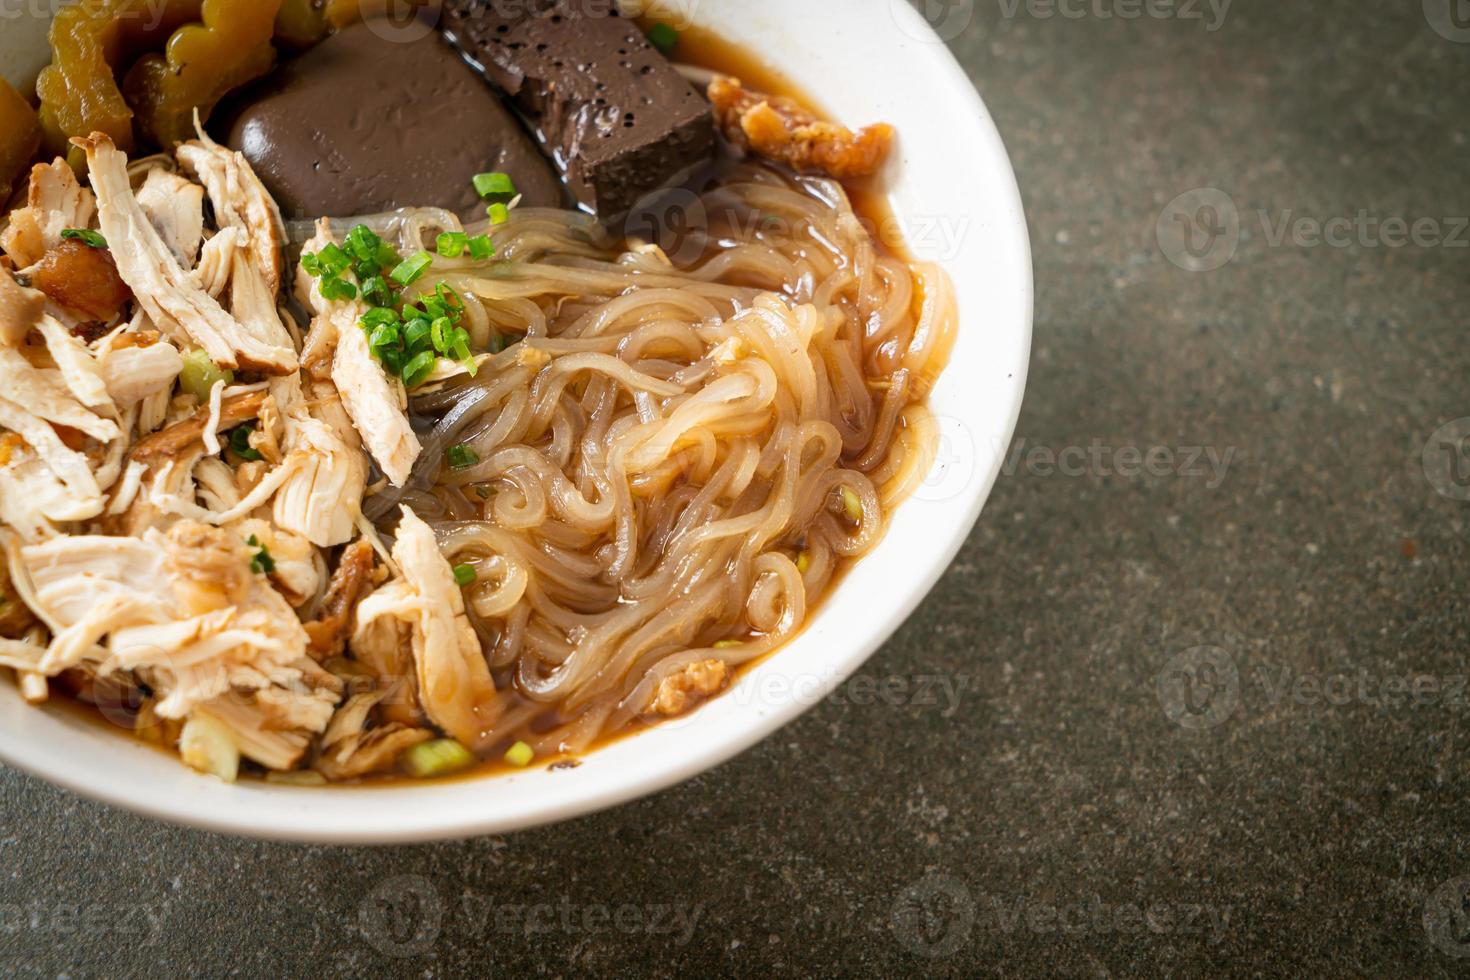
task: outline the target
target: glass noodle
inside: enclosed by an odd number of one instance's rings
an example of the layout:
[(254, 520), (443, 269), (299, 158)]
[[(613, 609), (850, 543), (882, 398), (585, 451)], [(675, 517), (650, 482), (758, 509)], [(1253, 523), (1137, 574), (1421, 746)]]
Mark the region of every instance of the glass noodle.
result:
[[(476, 349), (504, 350), (483, 357), (474, 376), (461, 374), (416, 390), (410, 406), (425, 448), (406, 488), (384, 487), (364, 504), (368, 516), (391, 524), (401, 499), (432, 524), (451, 563), (475, 568), (466, 599), (500, 690), (491, 745), (526, 740), (540, 756), (579, 751), (645, 715), (662, 681), (691, 664), (718, 659), (733, 671), (789, 641), (842, 567), (874, 548), (895, 505), (918, 486), (932, 464), (938, 436), (924, 399), (948, 356), (956, 319), (950, 283), (940, 269), (880, 254), (839, 184), (743, 164), (682, 208), (687, 227), (661, 244), (612, 240), (585, 215), (517, 208), (508, 223), (489, 228), (498, 250), (493, 261), (435, 258), (433, 282), (447, 281), (467, 302), (466, 326)], [(370, 222), (409, 253), (459, 224), (443, 211), (409, 211)]]

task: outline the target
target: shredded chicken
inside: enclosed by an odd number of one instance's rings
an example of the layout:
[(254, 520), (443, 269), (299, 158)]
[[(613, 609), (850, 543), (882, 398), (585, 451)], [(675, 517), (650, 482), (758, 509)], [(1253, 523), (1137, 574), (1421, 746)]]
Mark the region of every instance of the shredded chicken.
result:
[(162, 167), (157, 167), (149, 171), (136, 196), (139, 206), (182, 269), (191, 268), (198, 258), (203, 238), (204, 226), (203, 203), (205, 189)]
[(668, 717), (683, 713), (700, 700), (720, 691), (728, 681), (728, 669), (726, 664), (718, 659), (708, 659), (689, 664), (661, 681), (649, 707), (650, 712)]
[[(202, 451), (205, 427), (209, 424), (211, 414), (207, 406), (200, 409), (191, 416), (137, 442), (129, 454), (133, 459), (152, 465), (179, 458), (196, 449)], [(254, 391), (222, 399), (216, 432), (232, 428), (257, 416), (267, 395), (265, 391)]]
[(877, 123), (856, 133), (840, 125), (825, 122), (792, 99), (768, 95), (744, 88), (738, 79), (717, 75), (709, 85), (707, 95), (713, 104), (718, 125), (732, 143), (801, 172), (815, 172), (842, 179), (865, 177), (874, 174), (889, 154), (896, 134), (892, 126)]
[(371, 647), (407, 637), (413, 653), (419, 703), (434, 724), (470, 748), (480, 746), (496, 717), (496, 690), (476, 634), (467, 617), (462, 592), (455, 581), (451, 567), (440, 552), (433, 531), (405, 505), (392, 553), (403, 575), (393, 580), (359, 603), (353, 643), (355, 653), (360, 643)]
[(0, 237), (0, 246), (21, 269), (34, 265), (49, 251), (62, 243), (61, 233), (68, 229), (90, 229), (96, 213), (96, 202), (92, 192), (80, 186), (72, 169), (64, 160), (59, 159), (49, 164), (38, 164), (32, 170), (28, 187), (27, 205), (11, 213), (8, 226)]
[(405, 750), (433, 738), (433, 733), (427, 729), (410, 727), (394, 722), (375, 728), (367, 728), (371, 711), (383, 700), (386, 692), (380, 691), (355, 695), (342, 704), (322, 738), (322, 751), (314, 767), (330, 780), (339, 781), (389, 770)]
[(195, 283), (181, 267), (140, 208), (128, 180), (126, 158), (105, 135), (99, 133), (75, 143), (86, 151), (91, 180), (98, 198), (102, 230), (111, 246), (119, 271), (152, 321), (174, 336), (190, 338), (201, 346), (215, 363), (230, 368), (243, 367), (271, 374), (289, 374), (297, 369), (297, 357), (292, 347), (272, 344), (255, 336)]
[(14, 347), (20, 345), (29, 333), (38, 323), (45, 308), (45, 296), (39, 292), (19, 286), (9, 270), (0, 264), (0, 346)]
[(277, 383), (283, 405), (281, 449), (288, 453), (295, 469), (275, 497), (272, 516), (281, 527), (300, 533), (321, 548), (345, 543), (354, 535), (369, 472), (360, 442), (330, 382), (319, 382), (313, 386), (313, 401), (309, 405), (295, 380)]
[(172, 344), (160, 339), (154, 333), (154, 341), (146, 345), (114, 346), (106, 352), (100, 363), (107, 393), (119, 408), (128, 408), (159, 392), (168, 392), (182, 370), (183, 362), (180, 353)]
[[(311, 332), (326, 331), (336, 338), (330, 377), (339, 391), (344, 406), (367, 448), (384, 473), (395, 486), (401, 486), (407, 481), (422, 446), (409, 423), (406, 411), (406, 396), (401, 381), (388, 375), (372, 354), (365, 333), (357, 326), (367, 308), (360, 300), (332, 301), (324, 299), (314, 284), (310, 290), (310, 304), (317, 315)], [(323, 220), (318, 226), (318, 235), (305, 247), (309, 251), (318, 250), (332, 241), (329, 224)], [(311, 277), (303, 274), (301, 279), (308, 282)]]

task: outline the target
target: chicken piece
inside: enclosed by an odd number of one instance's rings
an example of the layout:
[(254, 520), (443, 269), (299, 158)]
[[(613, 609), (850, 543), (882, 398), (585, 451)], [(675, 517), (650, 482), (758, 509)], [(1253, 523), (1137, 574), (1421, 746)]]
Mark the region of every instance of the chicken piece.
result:
[(274, 203), (243, 157), (206, 139), (182, 144), (177, 151), (179, 161), (201, 181), (208, 193), (219, 229), (234, 232), (246, 244), (232, 252), (230, 259), (231, 312), (244, 328), (259, 340), (277, 347), (294, 347), (276, 309), (276, 298), (280, 289), (281, 245), (286, 233)]
[(45, 296), (37, 291), (20, 286), (8, 269), (0, 264), (0, 346), (13, 347), (21, 345), (30, 331), (38, 324), (45, 308)]
[[(100, 514), (105, 502), (91, 462), (86, 455), (67, 446), (51, 424), (4, 396), (0, 396), (0, 428), (8, 429), (22, 439), (65, 489), (51, 501), (44, 513), (52, 520), (76, 521), (89, 519)], [(25, 467), (31, 461), (29, 455), (9, 470), (15, 480), (9, 489), (20, 490), (23, 484), (34, 484), (39, 481), (33, 467)], [(11, 506), (30, 507), (30, 501), (12, 501)]]
[[(203, 450), (203, 434), (211, 419), (211, 414), (207, 406), (199, 409), (191, 416), (145, 438), (136, 443), (129, 453), (129, 457), (151, 466), (182, 457), (191, 449)], [(222, 399), (217, 431), (224, 431), (257, 417), (267, 396), (266, 391), (253, 391)]]
[(267, 286), (272, 295), (280, 292), (281, 244), (285, 239), (284, 225), (275, 203), (242, 154), (230, 150), (204, 138), (179, 145), (176, 158), (202, 183), (209, 194), (218, 227), (243, 229), (248, 235), (249, 249), (257, 269), (265, 278)]
[(20, 638), (37, 623), (36, 618), (12, 584), (7, 562), (0, 561), (0, 638), (13, 639)]
[[(368, 476), (367, 462), (357, 434), (343, 412), (334, 387), (327, 381), (313, 386), (313, 402), (309, 405), (294, 380), (278, 382), (284, 410), (282, 414), (283, 447), (297, 468), (275, 496), (272, 516), (279, 526), (303, 535), (319, 547), (329, 547), (344, 543), (353, 537)], [(330, 420), (334, 415), (341, 418), (337, 425)]]
[(462, 591), (455, 581), (451, 567), (440, 552), (433, 531), (405, 505), (392, 554), (402, 574), (358, 604), (354, 651), (360, 635), (371, 647), (384, 640), (384, 632), (372, 633), (374, 624), (382, 618), (408, 631), (414, 662), (418, 700), (431, 722), (472, 750), (480, 746), (499, 713), (496, 690), (476, 634), (467, 617)]
[(406, 727), (396, 722), (372, 729), (366, 728), (370, 713), (384, 697), (384, 691), (356, 694), (341, 706), (323, 735), (321, 752), (314, 767), (331, 781), (341, 781), (391, 769), (401, 754), (409, 748), (433, 738), (433, 733), (427, 729)]
[(99, 198), (101, 229), (112, 247), (119, 272), (151, 320), (172, 335), (194, 339), (218, 365), (230, 368), (242, 367), (273, 375), (290, 374), (297, 369), (297, 356), (291, 347), (268, 344), (254, 336), (197, 284), (181, 267), (139, 207), (128, 180), (125, 157), (105, 135), (99, 133), (76, 143), (87, 151), (90, 178)]
[(649, 707), (650, 712), (669, 717), (683, 713), (699, 701), (721, 690), (728, 681), (728, 667), (721, 659), (708, 659), (686, 665), (661, 681)]
[[(310, 304), (320, 320), (325, 319), (330, 322), (314, 324), (312, 331), (324, 330), (337, 338), (330, 373), (346, 409), (369, 452), (392, 483), (400, 487), (407, 481), (422, 446), (410, 425), (405, 408), (407, 397), (400, 381), (387, 375), (380, 363), (373, 358), (365, 332), (357, 325), (367, 308), (360, 300), (330, 301), (322, 297), (316, 284), (310, 287)], [(306, 247), (307, 251), (319, 250), (332, 241), (328, 223), (323, 221), (318, 224), (318, 234)], [(312, 278), (304, 273), (301, 278), (308, 281)]]
[(44, 315), (37, 325), (49, 355), (60, 372), (62, 381), (73, 396), (84, 405), (105, 416), (115, 416), (115, 407), (107, 391), (100, 367), (86, 343), (52, 316)]
[(132, 299), (132, 292), (119, 276), (109, 249), (94, 248), (77, 239), (65, 239), (49, 250), (29, 272), (32, 287), (47, 295), (59, 305), (83, 319), (108, 323), (117, 318)]
[(183, 360), (178, 350), (153, 331), (147, 331), (145, 337), (142, 333), (121, 335), (126, 338), (140, 338), (123, 345), (115, 344), (102, 356), (100, 365), (107, 392), (119, 409), (126, 409), (159, 392), (169, 391), (183, 368)]
[(62, 243), (61, 233), (68, 229), (89, 229), (96, 214), (96, 202), (92, 192), (80, 186), (72, 169), (63, 159), (58, 159), (49, 164), (38, 164), (32, 169), (28, 188), (27, 205), (11, 213), (8, 227), (0, 237), (0, 248), (10, 255), (17, 268), (23, 269), (40, 261), (45, 253)]
[(765, 158), (806, 173), (815, 172), (841, 179), (865, 177), (877, 172), (891, 150), (896, 131), (890, 125), (877, 123), (856, 133), (840, 125), (824, 122), (794, 100), (745, 89), (738, 79), (717, 75), (708, 87), (707, 96), (713, 104), (717, 122), (728, 140)]
[(307, 638), (293, 610), (264, 577), (249, 568), (253, 552), (231, 531), (181, 520), (165, 534), (151, 529), (141, 539), (75, 535), (20, 549), (21, 560), (35, 589), (35, 612), (58, 629), (39, 671), (49, 676), (88, 663), (102, 674), (132, 671), (160, 697), (154, 709), (162, 718), (184, 718), (200, 707), (217, 712), (222, 704), (233, 704), (244, 712), (233, 721), (246, 731), (285, 733), (297, 729), (298, 759), (310, 735), (326, 728), (342, 684), (303, 656)]
[[(12, 528), (28, 543), (46, 540), (60, 533), (56, 524), (87, 520), (96, 516), (93, 499), (75, 493), (65, 485), (51, 468), (27, 448), (8, 453), (7, 461), (0, 468), (0, 522)], [(12, 433), (5, 433), (0, 439), (11, 438), (20, 439)]]
[(341, 654), (350, 635), (352, 614), (360, 599), (371, 588), (374, 554), (371, 544), (363, 537), (344, 548), (313, 621), (303, 624), (309, 638), (308, 652), (320, 662)]
[(245, 541), (253, 538), (268, 551), (274, 567), (268, 574), (271, 581), (293, 607), (299, 607), (317, 596), (322, 586), (322, 573), (317, 564), (317, 551), (309, 541), (300, 535), (281, 529), (263, 519), (250, 518), (231, 525), (230, 530)]
[[(22, 411), (39, 419), (73, 428), (101, 442), (108, 442), (120, 437), (120, 431), (116, 423), (98, 415), (77, 400), (65, 383), (60, 370), (35, 368), (19, 350), (0, 347), (0, 397), (10, 401)], [(8, 426), (24, 436), (19, 428)]]
[(203, 238), (204, 221), (203, 212), (204, 188), (159, 166), (150, 170), (136, 196), (138, 204), (168, 249), (183, 269), (191, 269), (198, 258)]

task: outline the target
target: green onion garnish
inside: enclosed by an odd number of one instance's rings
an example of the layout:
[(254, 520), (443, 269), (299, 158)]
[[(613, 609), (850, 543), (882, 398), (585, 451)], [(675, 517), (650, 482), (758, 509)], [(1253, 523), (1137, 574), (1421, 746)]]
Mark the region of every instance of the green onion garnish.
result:
[(509, 219), (509, 211), (506, 205), (502, 203), (492, 203), (487, 209), (487, 214), (492, 224), (498, 225), (506, 223)]
[(406, 287), (417, 281), (432, 266), (433, 256), (427, 251), (420, 251), (401, 263), (392, 271), (390, 278), (401, 287)]
[(494, 196), (514, 197), (517, 192), (512, 179), (508, 174), (497, 172), (475, 174), (473, 181), (475, 189), (482, 198), (488, 198)]
[(250, 445), (249, 439), (255, 428), (254, 423), (245, 423), (233, 429), (230, 434), (229, 441), (231, 450), (242, 459), (249, 461), (257, 461), (263, 459), (262, 454)]
[(461, 588), (466, 587), (476, 581), (477, 574), (474, 568), (468, 564), (461, 564), (453, 567), (453, 573), (455, 581)]
[(272, 574), (275, 570), (275, 563), (266, 546), (262, 545), (256, 535), (251, 535), (247, 540), (246, 544), (252, 548), (258, 549), (253, 556), (250, 563), (251, 571), (257, 574)]
[(670, 25), (662, 22), (653, 25), (647, 33), (648, 40), (659, 52), (667, 56), (672, 52), (678, 43), (679, 37), (678, 31)]
[(61, 238), (79, 240), (89, 247), (96, 249), (108, 249), (108, 244), (103, 235), (96, 231), (82, 229), (68, 228), (61, 231)]
[(457, 444), (446, 450), (446, 458), (452, 469), (463, 469), (473, 466), (479, 462), (480, 458), (473, 448), (467, 444)]
[(330, 301), (349, 301), (355, 299), (358, 291), (356, 285), (336, 275), (324, 275), (319, 279), (321, 296)]
[(535, 754), (531, 746), (523, 741), (517, 741), (506, 753), (504, 757), (506, 762), (513, 766), (525, 768), (534, 758)]
[(469, 246), (469, 236), (461, 232), (447, 232), (438, 236), (436, 250), (440, 256), (449, 259), (460, 258)]
[(436, 359), (433, 353), (429, 351), (423, 351), (416, 354), (403, 365), (401, 373), (404, 385), (409, 388), (414, 388), (419, 384), (432, 372)]
[(227, 385), (233, 381), (233, 372), (218, 367), (204, 350), (196, 348), (183, 354), (183, 367), (179, 377), (180, 386), (183, 391), (193, 394), (201, 403), (209, 401), (212, 389), (217, 382), (223, 380)]
[(476, 260), (483, 261), (493, 256), (495, 252), (495, 246), (488, 235), (479, 235), (469, 240), (468, 245), (471, 257)]
[(476, 762), (476, 758), (465, 746), (453, 739), (438, 739), (417, 745), (407, 750), (400, 759), (410, 775), (419, 778), (430, 778), (449, 774), (470, 767)]

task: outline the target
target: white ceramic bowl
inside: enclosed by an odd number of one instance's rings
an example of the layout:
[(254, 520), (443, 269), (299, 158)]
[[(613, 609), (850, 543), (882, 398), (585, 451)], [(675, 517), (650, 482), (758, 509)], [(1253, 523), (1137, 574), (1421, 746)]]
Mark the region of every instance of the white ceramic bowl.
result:
[[(958, 288), (962, 324), (951, 362), (933, 394), (932, 407), (942, 419), (946, 444), (925, 489), (900, 507), (881, 546), (850, 573), (796, 641), (745, 675), (733, 689), (683, 719), (603, 748), (572, 770), (533, 769), (508, 776), (386, 788), (306, 789), (251, 782), (228, 786), (188, 770), (176, 760), (63, 710), (29, 708), (9, 683), (0, 683), (0, 758), (90, 797), (171, 821), (240, 835), (332, 843), (394, 843), (512, 831), (585, 814), (660, 790), (715, 766), (772, 733), (831, 692), (899, 627), (943, 573), (973, 526), (996, 476), (1020, 408), (1029, 355), (1033, 290), (1027, 229), (1009, 160), (985, 107), (930, 25), (903, 0), (670, 0), (696, 22), (756, 51), (851, 124), (888, 120), (899, 128), (901, 157), (891, 168), (892, 203), (916, 253), (944, 263)], [(16, 83), (28, 82), (46, 59), (44, 14), (27, 11), (43, 2), (0, 15), (0, 72)]]

